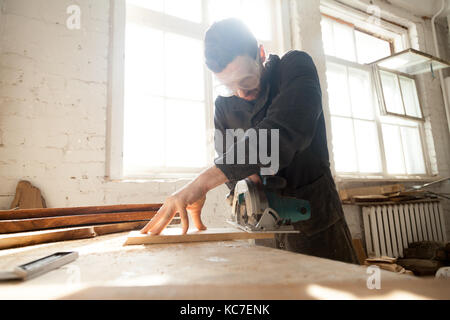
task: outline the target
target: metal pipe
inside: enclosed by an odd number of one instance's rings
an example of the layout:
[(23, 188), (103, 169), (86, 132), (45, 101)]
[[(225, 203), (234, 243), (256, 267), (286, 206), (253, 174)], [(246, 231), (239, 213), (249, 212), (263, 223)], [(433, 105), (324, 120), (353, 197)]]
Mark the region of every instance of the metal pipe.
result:
[[(447, 121), (449, 133), (450, 133), (450, 114), (448, 98), (447, 88), (445, 84), (443, 75), (442, 70), (438, 70), (443, 94), (444, 104)], [(435, 52), (437, 57), (440, 58), (439, 48), (438, 43), (436, 31), (435, 20), (440, 14), (444, 11), (445, 5), (447, 2), (446, 0), (442, 0), (442, 5), (440, 10), (432, 17), (431, 21), (432, 31), (435, 48)]]

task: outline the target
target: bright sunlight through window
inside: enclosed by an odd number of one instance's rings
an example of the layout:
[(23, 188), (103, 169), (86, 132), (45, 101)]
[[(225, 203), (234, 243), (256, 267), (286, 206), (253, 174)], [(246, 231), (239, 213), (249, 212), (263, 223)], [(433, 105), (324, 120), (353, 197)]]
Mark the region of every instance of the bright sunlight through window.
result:
[(273, 36), (273, 11), (271, 7), (274, 1), (266, 0), (151, 0), (126, 0), (127, 12), (125, 39), (123, 168), (124, 176), (143, 176), (158, 172), (171, 173), (198, 172), (213, 160), (213, 145), (208, 142), (213, 129), (208, 119), (212, 119), (213, 101), (213, 93), (208, 93), (213, 87), (212, 78), (204, 65), (203, 44), (203, 34), (212, 22), (230, 17), (236, 17), (242, 19), (261, 42), (270, 46)]
[[(373, 80), (373, 69), (366, 64), (391, 55), (391, 46), (390, 42), (357, 29), (352, 24), (332, 19), (324, 16), (321, 21), (324, 50), (327, 56), (327, 78), (335, 171), (340, 174), (358, 174), (384, 176), (426, 175), (426, 169), (419, 122), (390, 115), (400, 115), (418, 118), (422, 117), (414, 79), (385, 71), (379, 71), (382, 92), (377, 92)], [(383, 97), (387, 115), (380, 113), (377, 96)]]

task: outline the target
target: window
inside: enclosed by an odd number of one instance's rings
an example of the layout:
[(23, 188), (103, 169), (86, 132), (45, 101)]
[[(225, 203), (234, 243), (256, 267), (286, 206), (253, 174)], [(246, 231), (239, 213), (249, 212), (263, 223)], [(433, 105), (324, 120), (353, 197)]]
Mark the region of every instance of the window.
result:
[[(393, 43), (399, 43), (393, 39), (388, 39), (377, 36), (339, 19), (324, 15), (321, 22), (323, 43), (327, 61), (327, 78), (334, 161), (336, 174), (343, 176), (350, 175), (384, 177), (420, 175), (427, 174), (422, 139), (422, 122), (410, 120), (422, 117), (414, 78), (371, 67), (370, 63), (393, 54)], [(398, 116), (409, 117), (409, 120)]]
[[(110, 152), (111, 162), (110, 168), (113, 178), (134, 177), (167, 177), (198, 172), (210, 164), (214, 157), (213, 136), (213, 111), (214, 105), (213, 78), (204, 64), (203, 43), (204, 33), (212, 22), (229, 17), (237, 17), (243, 20), (269, 52), (279, 53), (281, 44), (274, 35), (278, 32), (274, 9), (277, 1), (265, 0), (122, 0), (115, 2), (115, 26), (114, 38), (119, 47), (115, 52), (112, 92), (118, 99), (113, 99), (111, 134), (115, 138)], [(122, 39), (115, 33), (123, 32)], [(123, 99), (123, 105), (118, 106), (118, 101)], [(123, 98), (118, 94), (123, 90)]]
[(382, 169), (380, 155), (380, 150), (373, 104), (374, 104), (371, 87), (371, 74), (369, 70), (345, 66), (339, 64), (327, 62), (327, 76), (329, 91), (330, 110), (334, 152), (335, 168), (337, 172), (381, 173)]
[(369, 63), (385, 57), (391, 55), (392, 51), (391, 46), (391, 42), (381, 39), (359, 30), (352, 24), (330, 18), (323, 16), (321, 21), (324, 49), (327, 56), (332, 56), (353, 62), (357, 62), (361, 64)]
[(422, 118), (422, 114), (417, 93), (417, 90), (414, 79), (405, 75), (399, 75), (395, 73), (379, 69), (378, 74), (380, 78), (384, 104), (385, 112), (389, 114), (405, 116), (421, 119)]

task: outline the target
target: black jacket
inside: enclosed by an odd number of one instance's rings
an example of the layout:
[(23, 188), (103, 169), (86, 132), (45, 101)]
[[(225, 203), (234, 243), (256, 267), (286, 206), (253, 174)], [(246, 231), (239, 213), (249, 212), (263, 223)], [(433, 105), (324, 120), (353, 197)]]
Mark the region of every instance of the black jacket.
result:
[[(284, 177), (287, 181), (287, 189), (296, 190), (313, 182), (325, 173), (329, 173), (329, 158), (327, 146), (325, 123), (322, 108), (322, 95), (317, 71), (312, 59), (307, 53), (300, 51), (290, 51), (281, 58), (271, 54), (265, 66), (265, 71), (262, 78), (262, 85), (263, 91), (257, 100), (250, 102), (235, 96), (229, 97), (218, 96), (215, 103), (215, 127), (222, 132), (225, 138), (225, 129), (279, 129), (279, 170), (276, 175)], [(227, 164), (226, 160), (231, 154), (230, 149), (222, 154), (216, 139), (216, 149), (218, 156), (215, 160), (215, 164), (226, 176), (229, 180), (228, 186), (231, 190), (237, 181), (241, 180), (255, 173), (260, 173), (261, 163), (251, 164)], [(237, 151), (237, 144), (248, 143), (248, 136), (231, 146)]]

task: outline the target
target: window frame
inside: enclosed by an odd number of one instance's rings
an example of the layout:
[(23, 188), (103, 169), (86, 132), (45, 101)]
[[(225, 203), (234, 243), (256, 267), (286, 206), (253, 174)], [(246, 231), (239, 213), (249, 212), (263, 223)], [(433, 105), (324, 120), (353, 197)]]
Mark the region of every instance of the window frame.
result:
[[(197, 23), (171, 16), (144, 8), (139, 8), (130, 4), (131, 10), (127, 10), (125, 23), (128, 21), (137, 23), (137, 24), (156, 29), (164, 32), (168, 32), (198, 40), (203, 40), (203, 35), (207, 28), (203, 22), (205, 19), (205, 12), (203, 4), (207, 0), (202, 0), (202, 23)], [(207, 167), (178, 167), (172, 166), (152, 167), (151, 170), (139, 173), (129, 173), (125, 175), (123, 168), (123, 138), (124, 130), (122, 130), (122, 170), (121, 175), (125, 178), (170, 178), (178, 176), (182, 176), (186, 177), (191, 176), (205, 169)], [(205, 156), (206, 164), (211, 156), (211, 151), (209, 147), (211, 143), (208, 133), (213, 130), (214, 124), (212, 120), (213, 111), (209, 106), (212, 99), (210, 92), (211, 76), (205, 65), (203, 64), (205, 117), (205, 142), (207, 146)], [(124, 113), (124, 103), (122, 103), (122, 109)], [(162, 99), (168, 99), (165, 95)], [(125, 75), (123, 69), (123, 76)]]
[[(407, 181), (431, 179), (432, 173), (429, 153), (425, 135), (424, 122), (424, 115), (416, 79), (410, 76), (387, 69), (385, 71), (396, 73), (398, 82), (400, 75), (414, 80), (417, 92), (419, 102), (419, 106), (422, 118), (414, 117), (387, 112), (384, 101), (384, 96), (379, 97), (383, 92), (380, 86), (381, 82), (380, 75), (377, 68), (372, 63), (362, 64), (337, 57), (331, 56), (325, 54), (325, 61), (345, 66), (364, 70), (364, 66), (371, 69), (370, 74), (373, 93), (375, 99), (378, 106), (374, 104), (374, 120), (376, 124), (380, 153), (382, 173), (337, 172), (333, 167), (336, 176), (340, 179), (345, 180), (381, 180), (386, 181), (409, 180)], [(382, 116), (399, 117), (408, 120), (416, 122), (420, 137), (422, 153), (424, 161), (425, 170), (425, 174), (389, 174), (387, 170), (386, 155), (383, 137), (382, 127), (383, 123)], [(321, 1), (321, 16), (349, 26), (356, 30), (389, 42), (391, 50), (391, 54), (394, 54), (396, 48), (394, 46), (396, 41), (393, 39), (390, 41), (383, 36), (377, 35), (360, 27), (350, 19), (350, 21), (343, 20), (346, 14), (343, 8), (339, 6), (339, 12), (336, 17), (331, 14), (336, 11), (337, 7), (331, 8), (327, 6), (328, 1)], [(405, 36), (407, 34), (404, 32), (399, 35), (402, 45), (409, 44)], [(331, 119), (332, 115), (330, 110), (328, 110), (328, 115), (331, 126)], [(353, 35), (353, 41), (356, 49), (355, 37)], [(355, 53), (356, 60), (359, 57), (355, 51)], [(405, 156), (403, 149), (402, 151), (403, 157)], [(396, 125), (400, 128), (402, 124)], [(403, 47), (397, 49), (402, 50)], [(358, 119), (353, 117), (350, 119)], [(324, 7), (323, 3), (327, 4)]]
[[(331, 125), (331, 117), (341, 117), (350, 119), (354, 120), (373, 121), (375, 124), (377, 129), (378, 145), (380, 157), (381, 173), (377, 172), (367, 173), (347, 172), (335, 171), (338, 176), (352, 176), (359, 175), (357, 176), (376, 177), (383, 175), (386, 171), (386, 166), (383, 141), (382, 139), (381, 124), (379, 117), (379, 114), (376, 109), (376, 105), (373, 105), (374, 118), (371, 120), (361, 118), (353, 117), (353, 113), (351, 117), (343, 116), (333, 115), (329, 109), (330, 123)], [(375, 90), (374, 89), (374, 83), (373, 74), (370, 66), (350, 61), (340, 58), (326, 55), (326, 63), (331, 63), (346, 67), (347, 69), (350, 68), (366, 71), (369, 73), (370, 80), (372, 88), (372, 95), (373, 103), (375, 104), (378, 98)], [(355, 138), (353, 142), (355, 145), (355, 150), (357, 150), (356, 145)]]
[[(111, 1), (110, 12), (111, 20), (108, 73), (108, 99), (106, 137), (106, 178), (110, 180), (147, 179), (152, 180), (186, 178), (192, 178), (211, 164), (215, 156), (213, 129), (214, 123), (213, 76), (204, 64), (203, 69), (204, 73), (205, 107), (205, 142), (207, 146), (206, 154), (207, 166), (200, 168), (172, 167), (153, 167), (150, 171), (141, 173), (124, 175), (123, 160), (124, 126), (123, 116), (124, 117), (125, 33), (127, 18), (140, 19), (139, 23), (151, 27), (202, 40), (209, 25), (208, 8), (208, 0), (202, 0), (202, 19), (200, 23), (193, 22), (143, 8), (137, 8), (131, 12), (126, 10), (126, 0)], [(285, 3), (281, 0), (269, 1), (273, 18), (271, 22), (272, 41), (257, 41), (272, 53), (281, 54), (284, 48), (289, 47), (289, 35), (282, 32), (287, 26), (285, 21), (281, 17), (288, 14)], [(135, 14), (134, 18), (129, 16)]]
[[(387, 115), (395, 117), (405, 118), (405, 119), (424, 122), (425, 120), (421, 101), (420, 100), (420, 96), (417, 84), (415, 77), (404, 73), (385, 68), (380, 67), (373, 63), (373, 72), (376, 79), (375, 83), (376, 83), (379, 98), (379, 106), (381, 111), (383, 115)], [(402, 102), (402, 107), (404, 114), (401, 114), (388, 111), (386, 105), (386, 101), (384, 96), (384, 92), (383, 85), (381, 79), (381, 75), (380, 71), (384, 71), (396, 75), (397, 83), (399, 87), (400, 95)], [(413, 80), (416, 89), (418, 101), (419, 108), (421, 117), (416, 117), (406, 114), (405, 103), (402, 89), (400, 81), (400, 77), (404, 77)]]

